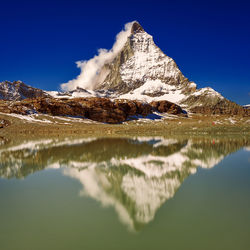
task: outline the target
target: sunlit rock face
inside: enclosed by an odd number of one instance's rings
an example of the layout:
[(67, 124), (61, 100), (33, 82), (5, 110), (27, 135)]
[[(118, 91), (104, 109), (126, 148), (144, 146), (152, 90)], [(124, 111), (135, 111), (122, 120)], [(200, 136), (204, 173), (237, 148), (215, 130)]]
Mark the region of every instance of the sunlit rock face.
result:
[(249, 139), (243, 138), (235, 140), (229, 139), (220, 140), (204, 139), (168, 139), (159, 137), (149, 138), (138, 138), (125, 139), (119, 138), (94, 139), (58, 140), (52, 139), (37, 141), (26, 141), (17, 145), (1, 138), (0, 151), (0, 178), (24, 178), (28, 175), (43, 169), (61, 169), (63, 174), (79, 181), (83, 187), (79, 194), (87, 196), (99, 202), (105, 207), (110, 206), (114, 208), (122, 222), (131, 230), (139, 230), (146, 224), (153, 220), (158, 209), (168, 200), (173, 197), (184, 180), (191, 174), (196, 172), (197, 167), (211, 168), (218, 164), (225, 156), (243, 147), (249, 147), (250, 143)]

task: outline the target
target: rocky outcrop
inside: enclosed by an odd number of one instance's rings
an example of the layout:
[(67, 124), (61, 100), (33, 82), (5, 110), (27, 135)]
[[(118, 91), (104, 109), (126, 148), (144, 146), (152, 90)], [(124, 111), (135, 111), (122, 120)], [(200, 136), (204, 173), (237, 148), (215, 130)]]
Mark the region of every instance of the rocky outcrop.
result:
[(218, 93), (209, 88), (204, 88), (202, 92), (202, 93), (190, 95), (186, 100), (182, 102), (182, 104), (187, 105), (192, 113), (196, 113), (210, 115), (231, 115), (250, 116), (250, 110), (243, 107), (223, 97)]
[(155, 111), (162, 113), (183, 114), (182, 109), (177, 105), (165, 101), (149, 104), (137, 101), (118, 99), (113, 101), (108, 98), (102, 98), (95, 97), (91, 98), (76, 98), (70, 99), (42, 98), (28, 99), (21, 101), (0, 101), (0, 112), (7, 113), (13, 113), (25, 115), (36, 113), (46, 114), (54, 116), (69, 116), (87, 118), (95, 121), (114, 124), (123, 122), (132, 117), (141, 116), (145, 117)]
[(183, 111), (180, 106), (177, 105), (173, 103), (166, 101), (154, 101), (150, 103), (153, 108), (157, 111), (161, 113), (166, 113), (167, 111), (167, 113), (176, 115), (178, 114), (182, 114), (184, 115)]
[[(0, 129), (3, 128), (4, 128), (10, 125), (11, 124), (10, 121), (4, 119), (0, 119)], [(1, 142), (0, 144), (1, 146)]]
[(31, 87), (20, 81), (8, 82), (10, 81), (3, 81), (5, 82), (0, 82), (0, 99), (5, 100), (16, 100), (14, 101), (22, 100), (28, 98), (30, 98), (45, 97), (49, 95), (44, 91), (43, 90)]

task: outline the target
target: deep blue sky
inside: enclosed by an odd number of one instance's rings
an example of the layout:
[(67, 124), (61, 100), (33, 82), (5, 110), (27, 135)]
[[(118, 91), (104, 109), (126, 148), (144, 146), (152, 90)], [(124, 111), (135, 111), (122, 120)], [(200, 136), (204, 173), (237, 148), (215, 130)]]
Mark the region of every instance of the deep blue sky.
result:
[(124, 24), (133, 20), (139, 21), (146, 31), (153, 36), (156, 43), (166, 54), (174, 59), (185, 76), (197, 83), (199, 87), (210, 86), (221, 93), (226, 97), (241, 104), (250, 103), (250, 1), (168, 1), (135, 1), (107, 1), (82, 1), (76, 0), (62, 1), (24, 1), (0, 0), (0, 81), (7, 80), (21, 80), (32, 86), (49, 90), (59, 89), (60, 84), (76, 77), (80, 70), (76, 68), (75, 61), (88, 59), (96, 54), (98, 48), (111, 48), (117, 33), (122, 29)]

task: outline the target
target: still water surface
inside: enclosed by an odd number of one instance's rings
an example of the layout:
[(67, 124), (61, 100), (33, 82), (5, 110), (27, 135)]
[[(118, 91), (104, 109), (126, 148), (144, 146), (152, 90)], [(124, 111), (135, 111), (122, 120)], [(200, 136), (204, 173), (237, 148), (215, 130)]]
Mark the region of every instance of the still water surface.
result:
[(40, 141), (26, 141), (18, 144), (2, 139), (0, 150), (0, 250), (81, 249), (172, 249), (225, 249), (250, 250), (250, 138), (225, 138), (221, 139), (205, 138), (192, 138), (186, 139), (137, 137), (139, 138), (99, 138), (64, 140), (49, 139)]

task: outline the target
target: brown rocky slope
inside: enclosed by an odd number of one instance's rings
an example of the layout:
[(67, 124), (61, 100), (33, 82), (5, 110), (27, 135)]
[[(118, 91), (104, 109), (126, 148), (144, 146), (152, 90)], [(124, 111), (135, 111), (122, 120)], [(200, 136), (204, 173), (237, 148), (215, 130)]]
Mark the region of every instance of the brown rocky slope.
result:
[(92, 97), (90, 98), (78, 98), (66, 99), (46, 98), (42, 97), (40, 98), (27, 99), (20, 101), (0, 101), (0, 112), (5, 113), (12, 113), (25, 115), (37, 113), (46, 114), (54, 116), (69, 116), (87, 118), (95, 121), (114, 124), (123, 122), (131, 118), (132, 119), (138, 116), (146, 117), (156, 111), (160, 113), (167, 113), (177, 115), (186, 116), (180, 106), (167, 101), (161, 101), (153, 102), (149, 104), (141, 102), (121, 99), (112, 100), (107, 98)]

